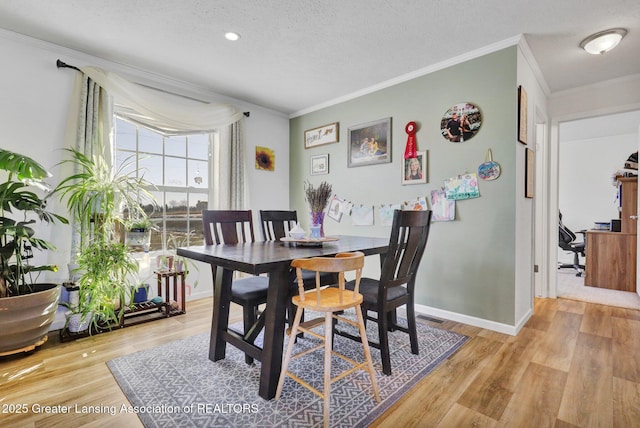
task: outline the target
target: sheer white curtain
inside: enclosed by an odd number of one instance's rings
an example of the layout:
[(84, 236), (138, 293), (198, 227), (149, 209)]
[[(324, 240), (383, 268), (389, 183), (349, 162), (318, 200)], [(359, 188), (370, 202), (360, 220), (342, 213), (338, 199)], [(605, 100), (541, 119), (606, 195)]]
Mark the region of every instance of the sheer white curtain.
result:
[(94, 67), (81, 67), (82, 71), (108, 92), (116, 101), (120, 105), (127, 107), (130, 113), (123, 112), (131, 120), (167, 135), (213, 132), (222, 127), (227, 126), (242, 119), (244, 115), (234, 107), (227, 104), (210, 104), (198, 102), (187, 98), (175, 96), (132, 83), (113, 73)]
[(213, 183), (213, 194), (210, 201), (210, 208), (215, 209), (233, 209), (240, 210), (247, 209), (248, 194), (247, 175), (245, 165), (244, 141), (242, 127), (243, 122), (239, 121), (220, 130), (220, 139), (219, 144), (213, 144), (214, 149), (212, 155), (214, 168), (211, 183)]
[(225, 104), (209, 104), (166, 93), (133, 83), (111, 72), (99, 68), (88, 67), (80, 67), (81, 73), (76, 77), (66, 145), (88, 153), (100, 142), (104, 148), (110, 150), (106, 155), (107, 160), (112, 160), (113, 140), (112, 132), (113, 104), (118, 104), (118, 114), (133, 122), (149, 128), (165, 135), (175, 135), (201, 133), (210, 133), (213, 139), (213, 132), (219, 132), (219, 141), (213, 145), (214, 149), (211, 176), (212, 190), (210, 206), (220, 209), (244, 209), (248, 194), (244, 156), (244, 138), (242, 132), (243, 113), (231, 105)]
[[(110, 164), (113, 158), (113, 148), (111, 142), (113, 123), (113, 116), (112, 103), (107, 92), (88, 76), (83, 74), (78, 74), (74, 83), (66, 134), (67, 146), (76, 150), (90, 157), (101, 152), (105, 160)], [(83, 240), (87, 235), (86, 231), (81, 230), (81, 226), (72, 221), (71, 261), (74, 261), (77, 253), (83, 245)], [(62, 164), (61, 167), (63, 176), (69, 176), (80, 171), (73, 171), (73, 164)]]

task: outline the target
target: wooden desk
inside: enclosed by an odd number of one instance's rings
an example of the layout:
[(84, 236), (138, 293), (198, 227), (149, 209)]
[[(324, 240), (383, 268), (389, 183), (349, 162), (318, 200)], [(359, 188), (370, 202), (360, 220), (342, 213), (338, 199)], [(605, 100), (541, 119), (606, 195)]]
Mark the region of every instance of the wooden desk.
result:
[(635, 233), (612, 232), (606, 231), (586, 231), (586, 242), (585, 285), (595, 287), (626, 291), (636, 291), (636, 253), (637, 237)]
[[(289, 246), (281, 242), (259, 242), (235, 245), (219, 245), (178, 248), (176, 254), (210, 264), (215, 271), (214, 299), (209, 357), (213, 362), (225, 358), (226, 343), (230, 343), (261, 362), (261, 369), (259, 395), (268, 400), (274, 397), (281, 368), (286, 307), (289, 298), (290, 282), (290, 264), (293, 259), (320, 256), (331, 256), (341, 252), (362, 251), (365, 255), (384, 254), (388, 248), (388, 238), (377, 238), (346, 236), (340, 236), (338, 241), (324, 243), (322, 247)], [(269, 284), (266, 307), (263, 314), (264, 336), (262, 349), (253, 343), (258, 333), (252, 328), (245, 336), (228, 327), (232, 275), (235, 270), (255, 275), (269, 273)]]

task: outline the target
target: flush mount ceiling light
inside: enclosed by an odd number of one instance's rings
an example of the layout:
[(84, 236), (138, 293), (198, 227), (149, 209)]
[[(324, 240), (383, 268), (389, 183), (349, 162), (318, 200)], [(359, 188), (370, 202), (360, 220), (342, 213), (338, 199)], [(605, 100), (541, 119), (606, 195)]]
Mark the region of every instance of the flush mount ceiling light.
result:
[(228, 40), (232, 41), (236, 41), (240, 39), (240, 35), (238, 33), (232, 32), (226, 32), (225, 34), (225, 38)]
[(615, 48), (627, 33), (627, 30), (622, 28), (614, 28), (594, 34), (586, 38), (580, 43), (580, 47), (584, 49), (587, 52), (594, 55), (603, 54)]

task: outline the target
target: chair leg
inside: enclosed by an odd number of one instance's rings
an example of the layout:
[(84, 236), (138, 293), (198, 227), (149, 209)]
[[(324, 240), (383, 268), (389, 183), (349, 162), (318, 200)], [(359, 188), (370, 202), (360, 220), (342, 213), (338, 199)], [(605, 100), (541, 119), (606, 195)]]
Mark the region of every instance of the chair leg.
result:
[(413, 301), (411, 301), (406, 304), (407, 310), (407, 321), (409, 333), (411, 349), (412, 354), (419, 355), (418, 343), (416, 322), (415, 315), (415, 311)]
[(396, 330), (395, 326), (397, 323), (397, 313), (395, 309), (387, 313), (388, 317), (388, 331), (392, 332)]
[(282, 388), (290, 360), (295, 340), (293, 339), (297, 333), (298, 328), (302, 314), (302, 308), (298, 307), (295, 316), (293, 324), (290, 338), (288, 342), (286, 351), (282, 365), (281, 371), (277, 387), (275, 398), (277, 400), (279, 399), (282, 391)]
[[(243, 309), (243, 315), (244, 335), (246, 335), (254, 324), (256, 320), (256, 313), (258, 308), (255, 306), (245, 306)], [(253, 358), (246, 354), (245, 355), (245, 360), (246, 364), (250, 365), (254, 362)]]
[(379, 312), (378, 315), (378, 323), (379, 341), (383, 371), (384, 375), (391, 375), (391, 368), (389, 347), (388, 336), (388, 328), (389, 330), (388, 322), (389, 318), (387, 313)]
[(360, 306), (356, 306), (356, 312), (360, 334), (361, 335), (364, 353), (367, 364), (368, 371), (371, 381), (374, 396), (377, 402), (381, 401), (377, 384), (375, 377), (375, 372), (372, 360), (369, 346), (368, 341), (366, 334), (366, 328), (365, 323), (362, 312)]
[(323, 386), (324, 404), (324, 427), (326, 428), (329, 426), (330, 416), (330, 401), (331, 379), (331, 370), (332, 344), (332, 335), (330, 332), (332, 331), (333, 319), (331, 311), (325, 314), (325, 344), (324, 367), (324, 382)]

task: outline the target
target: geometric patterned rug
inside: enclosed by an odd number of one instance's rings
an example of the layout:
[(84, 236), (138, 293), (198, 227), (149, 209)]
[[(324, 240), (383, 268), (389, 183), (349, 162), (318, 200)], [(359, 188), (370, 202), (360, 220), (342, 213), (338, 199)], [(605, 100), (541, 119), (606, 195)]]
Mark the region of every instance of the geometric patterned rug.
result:
[[(244, 363), (244, 354), (231, 345), (227, 345), (226, 358), (217, 362), (208, 360), (209, 333), (176, 341), (109, 361), (107, 365), (145, 427), (318, 427), (323, 425), (323, 402), (319, 397), (287, 377), (280, 400), (265, 400), (258, 395), (260, 361), (250, 366)], [(398, 331), (389, 333), (392, 368), (392, 376), (382, 374), (380, 351), (370, 348), (381, 398), (380, 404), (374, 400), (368, 375), (363, 371), (354, 372), (332, 385), (330, 427), (365, 427), (382, 414), (405, 393), (443, 361), (458, 350), (469, 338), (460, 334), (436, 328), (418, 321), (419, 355), (411, 355), (408, 334)], [(323, 371), (323, 351), (319, 350), (290, 362), (289, 369), (317, 388), (322, 389)], [(362, 347), (360, 343), (336, 335), (334, 348), (357, 361), (363, 361)], [(314, 337), (305, 337), (298, 340), (294, 348), (294, 353), (318, 343)], [(332, 361), (332, 377), (350, 366), (335, 356)], [(367, 330), (370, 340), (377, 340), (377, 333), (372, 322)], [(340, 328), (347, 331), (349, 326), (342, 323)], [(235, 329), (241, 330), (241, 325), (234, 325)]]

